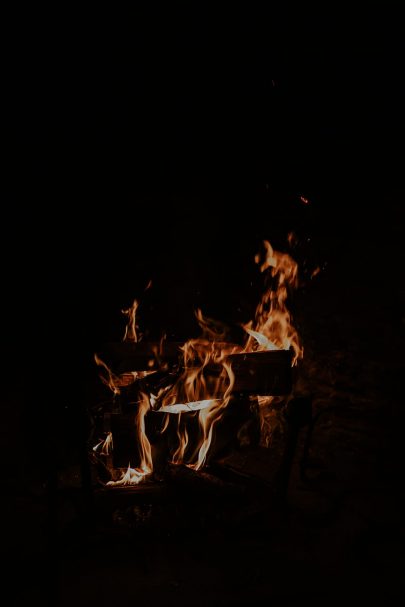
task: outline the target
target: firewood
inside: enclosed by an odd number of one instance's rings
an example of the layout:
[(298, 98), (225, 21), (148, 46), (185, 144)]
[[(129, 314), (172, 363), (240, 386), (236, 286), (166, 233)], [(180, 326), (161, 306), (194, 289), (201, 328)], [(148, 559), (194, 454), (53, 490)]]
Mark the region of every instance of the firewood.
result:
[[(234, 393), (269, 395), (284, 395), (290, 393), (292, 386), (292, 355), (290, 351), (284, 350), (273, 350), (243, 353), (230, 354), (227, 358), (231, 365), (235, 378), (233, 389)], [(98, 354), (117, 375), (134, 371), (161, 369), (158, 373), (145, 377), (145, 385), (159, 382), (165, 374), (177, 364), (181, 371), (181, 344), (177, 342), (164, 342), (159, 355), (159, 344), (123, 342), (114, 344), (108, 344), (105, 349)], [(221, 365), (206, 367), (207, 376), (214, 380), (221, 371)], [(206, 398), (220, 397), (220, 394), (208, 394)], [(231, 349), (232, 345), (226, 344)]]

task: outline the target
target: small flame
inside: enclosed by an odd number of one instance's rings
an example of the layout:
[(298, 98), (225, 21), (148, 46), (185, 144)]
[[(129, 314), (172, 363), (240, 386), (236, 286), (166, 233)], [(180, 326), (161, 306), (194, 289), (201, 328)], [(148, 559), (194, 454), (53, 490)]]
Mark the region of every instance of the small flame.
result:
[(120, 382), (119, 376), (115, 375), (110, 369), (106, 363), (99, 358), (97, 354), (95, 354), (94, 357), (96, 364), (104, 370), (106, 374), (100, 374), (99, 376), (103, 384), (105, 385), (113, 392), (114, 396), (120, 394), (119, 384)]
[(258, 396), (257, 398), (259, 418), (260, 422), (261, 438), (260, 442), (262, 446), (266, 447), (270, 446), (274, 436), (275, 430), (282, 427), (280, 423), (279, 417), (273, 405), (283, 400), (279, 397), (269, 396)]
[(126, 310), (122, 310), (122, 313), (128, 317), (128, 323), (127, 323), (123, 339), (123, 341), (138, 342), (136, 319), (136, 314), (139, 304), (135, 298), (131, 307)]
[(113, 449), (113, 439), (112, 434), (113, 433), (109, 432), (104, 440), (101, 440), (98, 444), (93, 447), (93, 451), (98, 451), (100, 446), (101, 448), (100, 453), (107, 456), (110, 455)]
[[(211, 334), (211, 340), (203, 338), (190, 340), (182, 347), (183, 355), (183, 370), (180, 376), (174, 384), (161, 390), (157, 396), (151, 394), (151, 405), (154, 409), (164, 413), (178, 414), (180, 416), (186, 412), (198, 412), (198, 419), (201, 436), (187, 463), (183, 461), (189, 441), (189, 437), (182, 424), (178, 426), (178, 433), (179, 445), (173, 456), (173, 460), (177, 463), (186, 463), (198, 470), (204, 463), (212, 440), (214, 426), (222, 416), (223, 412), (229, 401), (234, 381), (234, 377), (229, 364), (226, 359), (228, 352), (220, 343), (212, 340), (213, 333), (222, 338), (220, 323), (214, 323), (209, 319), (204, 318), (201, 311), (197, 311), (197, 317), (204, 331), (204, 336)], [(216, 374), (212, 374), (213, 369), (217, 370)]]
[(203, 433), (203, 440), (198, 453), (198, 459), (194, 467), (197, 471), (204, 465), (207, 457), (208, 451), (212, 441), (214, 425), (220, 420), (223, 414), (224, 410), (228, 404), (230, 399), (235, 377), (229, 364), (224, 362), (223, 365), (224, 371), (226, 372), (229, 383), (228, 387), (221, 401), (213, 401), (211, 407), (200, 410), (199, 416), (199, 420)]
[(177, 435), (179, 440), (179, 444), (177, 450), (173, 453), (172, 463), (179, 464), (183, 462), (186, 450), (189, 442), (189, 438), (186, 426), (181, 424), (182, 420), (182, 416), (180, 414), (178, 418)]
[(153, 472), (153, 466), (151, 446), (145, 431), (145, 414), (149, 411), (150, 407), (149, 399), (146, 394), (141, 393), (141, 399), (138, 405), (138, 409), (135, 422), (136, 434), (135, 439), (138, 445), (140, 453), (140, 467), (135, 469), (131, 468), (129, 463), (127, 470), (118, 481), (109, 481), (106, 485), (113, 486), (132, 485), (137, 484), (143, 480)]
[(129, 463), (126, 471), (118, 481), (111, 481), (107, 482), (107, 486), (120, 486), (135, 485), (141, 482), (144, 478), (149, 472), (148, 471), (144, 471), (140, 469), (135, 469), (131, 468)]
[(156, 373), (156, 370), (127, 372), (119, 375), (114, 374), (105, 362), (103, 361), (95, 354), (94, 356), (96, 364), (104, 370), (105, 374), (100, 373), (99, 377), (104, 384), (113, 392), (114, 396), (118, 395), (122, 392), (120, 389), (128, 386), (139, 380)]

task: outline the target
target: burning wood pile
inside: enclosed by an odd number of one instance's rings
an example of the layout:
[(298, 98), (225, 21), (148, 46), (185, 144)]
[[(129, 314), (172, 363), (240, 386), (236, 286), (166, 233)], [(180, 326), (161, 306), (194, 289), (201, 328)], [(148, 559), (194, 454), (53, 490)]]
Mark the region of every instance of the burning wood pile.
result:
[(202, 335), (184, 343), (170, 342), (163, 339), (159, 342), (145, 342), (140, 338), (136, 315), (138, 307), (137, 300), (126, 313), (128, 320), (122, 343), (109, 344), (94, 356), (102, 379), (111, 396), (92, 410), (95, 422), (93, 435), (98, 439), (91, 447), (91, 457), (97, 471), (98, 480), (104, 488), (130, 487), (164, 478), (168, 467), (198, 472), (218, 462), (236, 446), (262, 445), (267, 448), (271, 443), (276, 424), (277, 412), (285, 408), (286, 398), (292, 391), (292, 370), (303, 353), (287, 304), (290, 291), (297, 287), (298, 271), (296, 262), (287, 254), (275, 251), (266, 240), (263, 251), (254, 258), (263, 276), (263, 293), (252, 320), (242, 326), (241, 337), (238, 343), (229, 342), (224, 324), (205, 317), (199, 309), (196, 314)]

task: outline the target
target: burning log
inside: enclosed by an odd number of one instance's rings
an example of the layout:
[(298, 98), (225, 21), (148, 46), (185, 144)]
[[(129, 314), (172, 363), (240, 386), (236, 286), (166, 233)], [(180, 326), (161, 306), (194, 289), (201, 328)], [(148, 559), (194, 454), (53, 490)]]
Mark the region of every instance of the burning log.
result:
[[(264, 276), (265, 290), (250, 321), (243, 325), (245, 339), (236, 344), (223, 341), (232, 335), (222, 323), (203, 316), (201, 309), (195, 313), (202, 332), (201, 338), (192, 338), (183, 344), (176, 342), (138, 342), (136, 315), (138, 300), (125, 313), (129, 318), (122, 343), (109, 344), (95, 356), (102, 382), (110, 389), (113, 395), (104, 410), (112, 415), (108, 428), (103, 428), (104, 433), (110, 432), (114, 438), (114, 446), (111, 487), (134, 485), (152, 477), (157, 452), (163, 465), (163, 455), (169, 455), (167, 462), (179, 465), (183, 463), (197, 471), (231, 446), (253, 445), (252, 437), (259, 434), (267, 440), (267, 428), (269, 424), (269, 408), (275, 397), (288, 395), (292, 388), (292, 367), (302, 355), (299, 338), (286, 305), (289, 290), (297, 286), (297, 264), (286, 254), (274, 251), (266, 240), (262, 254), (258, 254), (255, 260)], [(260, 419), (260, 432), (256, 432), (254, 421)], [(246, 436), (239, 441), (239, 434), (244, 426)], [(118, 479), (115, 472), (118, 468), (121, 475)], [(257, 408), (251, 407), (256, 397)], [(160, 462), (156, 469), (163, 469)], [(100, 457), (107, 455), (101, 451)]]
[[(232, 389), (234, 393), (256, 394), (277, 396), (288, 394), (292, 387), (292, 354), (290, 350), (271, 350), (267, 351), (231, 353), (225, 358), (230, 364), (235, 377), (235, 381)], [(109, 367), (118, 375), (137, 371), (156, 370), (164, 366), (167, 370), (180, 362), (180, 350), (181, 344), (177, 342), (165, 342), (161, 348), (160, 358), (155, 358), (160, 346), (156, 343), (143, 343), (123, 342), (119, 343), (108, 344), (100, 354), (100, 358), (106, 361)], [(207, 370), (213, 379), (219, 370), (213, 365)], [(235, 350), (238, 346), (227, 344), (228, 351)], [(153, 383), (153, 375), (149, 378)]]

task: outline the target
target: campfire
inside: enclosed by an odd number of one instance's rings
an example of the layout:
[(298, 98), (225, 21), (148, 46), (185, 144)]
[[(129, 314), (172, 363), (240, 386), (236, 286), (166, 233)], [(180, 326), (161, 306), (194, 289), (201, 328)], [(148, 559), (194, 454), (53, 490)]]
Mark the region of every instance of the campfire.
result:
[(289, 294), (298, 286), (298, 265), (288, 254), (275, 251), (266, 240), (262, 251), (254, 257), (262, 276), (263, 291), (252, 319), (239, 328), (238, 339), (231, 340), (226, 323), (207, 318), (200, 309), (196, 311), (196, 318), (201, 330), (201, 337), (189, 339), (186, 343), (172, 342), (163, 337), (158, 343), (143, 340), (137, 321), (138, 300), (125, 312), (127, 322), (122, 342), (109, 344), (94, 356), (101, 380), (111, 395), (98, 405), (91, 455), (100, 482), (105, 489), (143, 485), (160, 478), (165, 468), (181, 467), (198, 472), (222, 456), (233, 444), (246, 445), (254, 441), (266, 448), (271, 447), (275, 420), (274, 412), (292, 391), (292, 369), (303, 355), (303, 350), (288, 307)]

